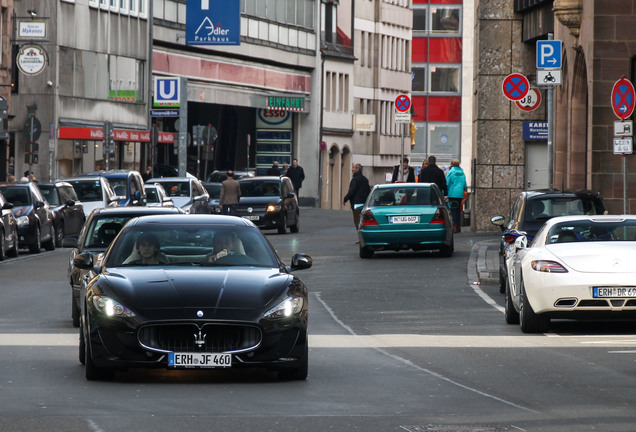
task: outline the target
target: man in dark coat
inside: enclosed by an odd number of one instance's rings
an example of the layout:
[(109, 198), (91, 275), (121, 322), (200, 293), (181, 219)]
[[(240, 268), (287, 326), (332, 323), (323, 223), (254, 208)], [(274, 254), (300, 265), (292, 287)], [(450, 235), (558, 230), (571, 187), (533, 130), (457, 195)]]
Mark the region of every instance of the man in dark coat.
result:
[(414, 168), (409, 166), (409, 159), (405, 157), (403, 160), (402, 169), (404, 174), (403, 180), (400, 174), (400, 165), (395, 165), (393, 173), (391, 183), (396, 183), (397, 181), (412, 182), (416, 182)]
[(432, 155), (428, 157), (428, 166), (424, 168), (420, 171), (419, 178), (419, 182), (426, 183), (436, 183), (445, 198), (448, 194), (446, 179), (443, 170), (436, 165), (436, 157)]
[(293, 158), (291, 167), (287, 171), (285, 175), (290, 178), (294, 187), (297, 196), (299, 196), (299, 191), (302, 185), (302, 183), (305, 178), (304, 171), (302, 167), (298, 165), (298, 160)]
[(281, 174), (281, 170), (279, 166), (278, 161), (274, 161), (272, 167), (270, 167), (267, 171), (267, 175), (276, 176), (280, 176)]
[(360, 217), (360, 212), (354, 209), (354, 204), (364, 204), (370, 192), (370, 188), (368, 180), (362, 173), (362, 168), (361, 164), (357, 163), (352, 165), (352, 179), (351, 179), (348, 192), (345, 196), (343, 202), (346, 204), (349, 200), (352, 210), (355, 228), (358, 229)]

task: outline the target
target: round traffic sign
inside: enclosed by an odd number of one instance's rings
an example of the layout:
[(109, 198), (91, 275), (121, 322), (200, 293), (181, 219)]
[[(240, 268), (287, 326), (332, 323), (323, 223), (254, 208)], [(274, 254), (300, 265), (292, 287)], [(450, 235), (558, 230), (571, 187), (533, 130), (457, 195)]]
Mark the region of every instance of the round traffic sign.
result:
[(515, 102), (518, 108), (524, 111), (532, 111), (539, 107), (541, 102), (541, 94), (539, 90), (535, 88), (530, 88), (526, 96), (523, 98)]
[(619, 119), (624, 120), (632, 115), (635, 105), (635, 94), (634, 87), (630, 81), (623, 77), (614, 84), (611, 95), (611, 103), (613, 111)]
[(321, 152), (324, 152), (326, 150), (327, 146), (325, 141), (321, 141), (319, 147)]
[(395, 102), (395, 108), (398, 112), (403, 113), (405, 113), (409, 111), (411, 107), (411, 100), (409, 96), (407, 95), (401, 94), (396, 97)]
[(504, 94), (509, 100), (513, 101), (517, 101), (523, 99), (527, 94), (530, 88), (530, 84), (528, 80), (524, 75), (518, 73), (514, 73), (509, 75), (505, 78), (503, 82), (502, 89)]

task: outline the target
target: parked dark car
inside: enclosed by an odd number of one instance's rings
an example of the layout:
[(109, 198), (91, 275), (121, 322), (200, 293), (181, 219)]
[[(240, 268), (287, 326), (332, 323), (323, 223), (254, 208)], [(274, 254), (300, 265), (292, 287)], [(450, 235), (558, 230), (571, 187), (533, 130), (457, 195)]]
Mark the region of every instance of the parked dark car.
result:
[[(214, 183), (218, 183), (222, 182), (227, 179), (227, 170), (215, 170), (207, 177), (207, 182)], [(249, 178), (254, 177), (254, 173), (250, 172), (242, 171), (234, 171), (233, 176), (234, 180), (239, 180), (243, 178)]]
[(43, 195), (50, 206), (54, 216), (55, 234), (55, 243), (56, 247), (61, 247), (63, 238), (70, 236), (77, 237), (86, 219), (83, 205), (79, 200), (72, 185), (66, 182), (58, 181), (58, 182), (47, 184), (39, 184), (38, 186)]
[(305, 380), (308, 372), (308, 289), (292, 270), (311, 268), (312, 260), (308, 255), (294, 253), (289, 267), (284, 264), (259, 229), (250, 222), (236, 217), (216, 215), (165, 215), (140, 217), (130, 221), (119, 234), (100, 262), (95, 262), (93, 255), (81, 254), (75, 258), (75, 264), (96, 275), (81, 285), (81, 299), (79, 358), (85, 366), (85, 375), (88, 380), (111, 378), (115, 369), (140, 368), (194, 369), (266, 368), (277, 372), (279, 379)]
[(6, 256), (13, 257), (17, 257), (19, 253), (19, 245), (17, 227), (17, 222), (11, 210), (13, 208), (13, 204), (7, 201), (4, 196), (0, 192), (0, 261), (4, 260)]
[(78, 238), (71, 237), (63, 239), (62, 246), (73, 248), (70, 253), (68, 269), (68, 276), (72, 291), (72, 320), (75, 327), (79, 327), (79, 291), (83, 279), (88, 276), (88, 272), (73, 265), (74, 259), (77, 255), (88, 253), (97, 257), (105, 251), (124, 225), (132, 218), (148, 215), (180, 214), (184, 212), (178, 208), (160, 207), (116, 207), (105, 209), (98, 209), (92, 212), (85, 224)]
[(241, 192), (241, 197), (236, 210), (236, 215), (252, 221), (257, 226), (262, 229), (277, 229), (280, 234), (286, 233), (288, 227), (292, 233), (298, 232), (300, 223), (298, 199), (295, 193), (290, 179), (286, 177), (264, 176), (262, 177), (244, 178), (239, 181)]
[(155, 178), (148, 180), (148, 183), (153, 184), (157, 183), (162, 185), (168, 195), (172, 200), (175, 206), (181, 208), (190, 214), (210, 214), (210, 209), (208, 205), (210, 199), (209, 195), (199, 180), (194, 177), (186, 176), (188, 177), (175, 177)]
[(114, 169), (116, 170), (104, 170), (82, 174), (89, 177), (98, 176), (107, 178), (116, 195), (119, 197), (118, 202), (119, 206), (146, 206), (146, 194), (144, 188), (144, 182), (142, 176), (138, 171), (132, 170)]
[(55, 231), (53, 213), (36, 183), (30, 182), (29, 183), (5, 184), (0, 184), (0, 191), (4, 196), (7, 201), (11, 202), (14, 206), (11, 210), (16, 219), (18, 227), (19, 247), (28, 247), (31, 253), (40, 253), (42, 245), (48, 251), (55, 250)]
[(220, 204), (220, 195), (222, 183), (203, 182), (202, 184), (207, 191), (210, 197), (209, 206), (212, 214), (220, 214), (222, 210)]
[(513, 255), (514, 241), (520, 233), (525, 233), (530, 242), (544, 223), (551, 218), (556, 216), (577, 215), (603, 215), (606, 211), (604, 203), (599, 193), (586, 190), (577, 191), (537, 190), (535, 191), (525, 191), (520, 193), (513, 204), (507, 224), (504, 216), (498, 215), (491, 218), (491, 223), (500, 227), (502, 231), (499, 254), (500, 262), (500, 292), (504, 294), (507, 277), (507, 268), (506, 261)]

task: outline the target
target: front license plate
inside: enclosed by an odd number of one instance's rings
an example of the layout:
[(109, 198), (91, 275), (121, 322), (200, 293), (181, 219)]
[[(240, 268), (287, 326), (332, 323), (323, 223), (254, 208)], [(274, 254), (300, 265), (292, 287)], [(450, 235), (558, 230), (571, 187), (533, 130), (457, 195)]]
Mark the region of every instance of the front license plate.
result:
[(232, 358), (231, 354), (213, 353), (183, 353), (173, 352), (169, 354), (169, 358), (168, 367), (175, 367), (198, 368), (224, 368), (231, 367), (232, 362)]
[(248, 220), (259, 220), (260, 216), (254, 215), (250, 215), (248, 216), (244, 216), (242, 217)]
[(409, 215), (407, 216), (391, 216), (390, 219), (390, 223), (419, 223), (419, 216), (415, 215)]
[(636, 297), (636, 287), (593, 287), (593, 298), (617, 298)]

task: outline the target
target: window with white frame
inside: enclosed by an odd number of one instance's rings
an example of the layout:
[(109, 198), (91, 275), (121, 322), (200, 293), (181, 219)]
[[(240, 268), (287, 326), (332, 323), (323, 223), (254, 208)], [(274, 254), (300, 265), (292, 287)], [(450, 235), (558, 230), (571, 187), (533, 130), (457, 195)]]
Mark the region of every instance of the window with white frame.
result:
[(412, 77), (412, 94), (422, 93), (426, 93), (426, 81), (427, 83), (426, 74), (427, 69), (426, 65), (417, 65), (413, 65), (411, 73)]
[(431, 31), (434, 33), (460, 33), (460, 18), (461, 6), (435, 6), (431, 5)]
[(429, 91), (432, 93), (460, 93), (460, 65), (452, 65), (444, 64), (443, 66), (437, 65), (430, 65), (430, 86)]
[(433, 36), (437, 35), (441, 36), (454, 35), (461, 35), (461, 6), (437, 5), (432, 4), (428, 5), (413, 5), (413, 30), (416, 35), (424, 33), (429, 33)]
[(264, 19), (269, 21), (312, 29), (314, 28), (314, 10), (315, 0), (241, 0), (241, 13), (257, 19)]

